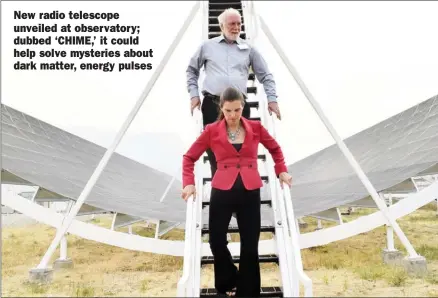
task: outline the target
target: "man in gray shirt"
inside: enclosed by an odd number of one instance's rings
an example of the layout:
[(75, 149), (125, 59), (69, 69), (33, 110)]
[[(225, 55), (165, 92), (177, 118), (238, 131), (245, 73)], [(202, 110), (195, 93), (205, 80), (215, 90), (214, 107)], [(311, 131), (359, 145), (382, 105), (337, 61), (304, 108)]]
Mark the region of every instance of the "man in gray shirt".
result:
[[(277, 102), (277, 98), (274, 78), (270, 72), (265, 61), (258, 51), (239, 37), (241, 29), (241, 16), (239, 11), (232, 8), (228, 8), (218, 18), (222, 35), (208, 40), (202, 43), (190, 60), (189, 64), (186, 71), (187, 77), (187, 87), (190, 94), (191, 102), (191, 114), (196, 107), (202, 111), (204, 126), (217, 120), (219, 96), (227, 87), (234, 87), (241, 91), (246, 98), (249, 70), (251, 66), (258, 80), (263, 84), (265, 92), (267, 96), (269, 113), (275, 112), (278, 119), (281, 119), (280, 111)], [(204, 65), (206, 75), (204, 80), (202, 93), (204, 97), (201, 108), (201, 105), (198, 82), (200, 71)], [(207, 150), (213, 178), (216, 169), (216, 161), (213, 153)], [(245, 105), (242, 116), (249, 119), (249, 106)]]

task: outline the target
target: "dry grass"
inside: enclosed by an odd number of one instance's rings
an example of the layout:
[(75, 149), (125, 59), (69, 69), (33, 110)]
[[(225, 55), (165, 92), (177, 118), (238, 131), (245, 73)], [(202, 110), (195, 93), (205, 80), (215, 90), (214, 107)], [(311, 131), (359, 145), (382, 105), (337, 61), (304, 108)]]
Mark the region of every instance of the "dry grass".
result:
[[(11, 296), (62, 296), (66, 297), (117, 296), (175, 296), (177, 283), (182, 273), (183, 258), (130, 251), (79, 238), (72, 235), (68, 235), (68, 254), (74, 263), (74, 268), (55, 271), (54, 280), (50, 285), (37, 285), (28, 282), (28, 270), (37, 265), (55, 235), (55, 229), (40, 224), (19, 228), (5, 228), (2, 232), (3, 241), (2, 274), (2, 297)], [(315, 296), (423, 296), (438, 297), (438, 219), (435, 214), (436, 203), (433, 203), (397, 221), (401, 226), (419, 253), (427, 258), (429, 274), (424, 278), (411, 278), (400, 268), (382, 265), (381, 254), (386, 242), (384, 226), (370, 232), (324, 246), (303, 250), (303, 263), (306, 271), (313, 281)], [(280, 285), (280, 278), (277, 266), (270, 264), (262, 264), (262, 285)], [(202, 287), (213, 287), (213, 268), (210, 264), (202, 269)], [(132, 230), (137, 234), (148, 237), (152, 236), (155, 230), (155, 226), (146, 227), (141, 224), (135, 224)], [(184, 239), (182, 230), (174, 230), (162, 237), (166, 239)], [(374, 212), (374, 210), (361, 209), (353, 215), (345, 216), (346, 222), (358, 216)], [(97, 225), (109, 227), (111, 218), (102, 217), (93, 221)], [(316, 226), (316, 220), (306, 219), (309, 225), (302, 233), (314, 230)], [(396, 247), (404, 251), (397, 238)], [(270, 239), (269, 234), (263, 234), (261, 239)], [(333, 225), (324, 221), (324, 227)], [(52, 257), (52, 262), (57, 258), (58, 254)], [(237, 241), (239, 236), (235, 236), (232, 241)]]

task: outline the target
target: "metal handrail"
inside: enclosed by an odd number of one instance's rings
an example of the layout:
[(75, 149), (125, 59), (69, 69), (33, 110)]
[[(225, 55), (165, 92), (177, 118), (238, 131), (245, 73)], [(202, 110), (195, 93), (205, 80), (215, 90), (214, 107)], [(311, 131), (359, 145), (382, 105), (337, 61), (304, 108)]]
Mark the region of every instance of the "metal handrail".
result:
[[(281, 195), (281, 199), (285, 206), (285, 214), (281, 216), (288, 233), (284, 240), (287, 248), (288, 264), (292, 271), (293, 269), (299, 281), (304, 285), (305, 291), (305, 297), (313, 297), (312, 280), (304, 273), (301, 255), (301, 251), (298, 238), (297, 229), (295, 228), (296, 224), (289, 188), (285, 186), (281, 190), (280, 183), (277, 179), (276, 181), (277, 193)], [(278, 140), (278, 137), (276, 131), (275, 115), (273, 114), (270, 120), (272, 121), (270, 126), (273, 137)], [(299, 296), (299, 287), (293, 287), (293, 296)], [(291, 283), (295, 283), (295, 280), (291, 280)], [(294, 277), (294, 273), (290, 276)]]
[(303, 265), (301, 255), (301, 250), (299, 242), (298, 234), (297, 229), (293, 228), (291, 224), (296, 225), (296, 223), (293, 209), (293, 205), (289, 189), (285, 185), (282, 192), (284, 201), (285, 201), (287, 217), (290, 223), (290, 230), (289, 228), (291, 245), (293, 250), (293, 256), (295, 265), (294, 268), (300, 281), (301, 281), (305, 289), (304, 297), (313, 297), (313, 282), (303, 270)]
[[(202, 160), (197, 162), (195, 170), (196, 180), (196, 190), (198, 199), (195, 203), (194, 207), (193, 226), (192, 225), (194, 239), (193, 240), (194, 249), (193, 251), (194, 257), (192, 258), (193, 274), (194, 272), (193, 281), (193, 285), (194, 291), (190, 297), (200, 297), (200, 292), (201, 262), (202, 246), (202, 225), (201, 227), (202, 219), (202, 204), (204, 191), (203, 186), (203, 177), (201, 174)], [(195, 111), (194, 114), (197, 120), (197, 125), (196, 129), (201, 133), (203, 128), (202, 113), (199, 111)]]
[[(197, 263), (196, 262), (196, 252), (200, 252), (201, 245), (203, 244), (196, 240), (202, 238), (196, 233), (199, 228), (199, 223), (197, 223), (198, 218), (202, 210), (202, 195), (203, 191), (202, 183), (202, 179), (200, 171), (200, 161), (197, 161), (195, 168), (195, 174), (196, 180), (195, 184), (196, 194), (195, 196), (191, 195), (187, 202), (185, 235), (184, 256), (183, 275), (178, 283), (177, 293), (179, 297), (195, 297), (199, 290), (196, 284), (197, 279), (195, 275)], [(195, 110), (193, 116), (196, 127), (197, 130), (202, 128), (202, 114)], [(197, 200), (196, 201), (196, 196), (201, 199)]]
[[(266, 170), (269, 180), (274, 182), (269, 184), (271, 195), (271, 203), (276, 223), (275, 223), (277, 250), (279, 258), (279, 265), (281, 273), (281, 278), (283, 286), (283, 293), (285, 297), (294, 296), (292, 284), (293, 276), (293, 266), (291, 253), (292, 249), (289, 240), (288, 242), (289, 237), (287, 215), (284, 203), (281, 199), (278, 184), (274, 170), (274, 163), (271, 156), (267, 154), (267, 158), (265, 164)], [(254, 46), (256, 39), (258, 30), (253, 1), (246, 1), (243, 11), (246, 19), (248, 23), (246, 27), (247, 35), (250, 34), (250, 44)], [(267, 130), (270, 131), (269, 118), (266, 100), (266, 96), (262, 96), (263, 92), (259, 92), (257, 96), (259, 103), (260, 118), (262, 123), (266, 126)], [(273, 135), (275, 139), (275, 127), (274, 129)], [(254, 85), (258, 85), (255, 80)]]
[(192, 231), (194, 203), (194, 195), (191, 195), (187, 201), (186, 218), (185, 231), (184, 254), (183, 274), (178, 283), (177, 288), (177, 293), (178, 297), (185, 297), (192, 296), (192, 292), (188, 292), (189, 288), (187, 286), (191, 276), (192, 252), (193, 251), (191, 247), (192, 243)]
[[(291, 281), (293, 277), (290, 263), (291, 257), (289, 255), (290, 248), (287, 247), (287, 245), (283, 245), (288, 237), (288, 229), (285, 210), (279, 195), (276, 180), (276, 176), (274, 170), (274, 164), (271, 156), (266, 151), (266, 169), (270, 182), (271, 198), (271, 202), (274, 213), (274, 218), (279, 210), (279, 215), (277, 215), (275, 226), (276, 228), (277, 247), (279, 259), (279, 267), (280, 267), (284, 296), (287, 297), (293, 296), (293, 292), (291, 286)], [(262, 92), (259, 92), (258, 94), (260, 116), (262, 123), (266, 126), (267, 130), (271, 132), (266, 102), (266, 97), (262, 97)]]
[[(283, 270), (282, 279), (285, 296), (288, 296), (286, 292), (291, 291), (291, 296), (299, 296), (299, 281), (303, 284), (305, 291), (304, 296), (309, 297), (313, 296), (312, 281), (304, 272), (301, 257), (300, 245), (299, 244), (293, 207), (288, 186), (281, 189), (280, 182), (273, 171), (274, 167), (272, 158), (268, 156), (266, 162), (269, 179), (275, 184), (273, 195), (275, 197), (280, 213), (281, 223), (283, 227), (283, 232), (278, 241), (279, 244), (283, 243), (286, 248), (286, 253), (287, 271)], [(274, 138), (278, 140), (275, 117), (276, 115), (269, 116), (265, 97), (260, 96), (259, 101), (262, 122)], [(286, 287), (288, 281), (290, 288)], [(288, 276), (283, 276), (285, 272)], [(294, 287), (290, 286), (295, 283)], [(259, 92), (260, 95), (264, 92)]]
[[(282, 190), (279, 184), (279, 180), (278, 183), (278, 193), (281, 193), (286, 207), (286, 218), (288, 222), (289, 234), (286, 240), (286, 245), (291, 248), (291, 252), (293, 256), (293, 263), (291, 265), (297, 275), (298, 279), (302, 282), (305, 288), (305, 296), (309, 297), (313, 296), (312, 281), (304, 272), (303, 267), (301, 256), (301, 251), (299, 242), (298, 237), (297, 229), (294, 228), (296, 224), (290, 192), (288, 187), (284, 186)], [(273, 114), (271, 117), (272, 122), (272, 133), (274, 138), (278, 139), (276, 131), (276, 124), (275, 119), (276, 115)], [(298, 296), (300, 292), (295, 292), (294, 295)]]
[[(177, 290), (177, 297), (199, 297), (200, 269), (200, 255), (202, 250), (201, 231), (200, 223), (202, 218), (202, 200), (203, 186), (199, 161), (196, 162), (195, 169), (195, 174), (196, 180), (195, 185), (196, 193), (200, 199), (196, 200), (194, 195), (192, 195), (187, 202), (185, 239), (184, 252), (184, 257), (183, 274), (178, 283)], [(208, 2), (204, 1), (198, 1), (201, 7), (201, 13), (203, 18), (202, 33), (202, 40), (208, 40)], [(196, 126), (195, 128), (198, 133), (202, 132), (203, 125), (202, 118), (202, 114), (195, 109), (193, 115), (194, 121)], [(201, 72), (199, 81), (203, 82), (204, 71)]]

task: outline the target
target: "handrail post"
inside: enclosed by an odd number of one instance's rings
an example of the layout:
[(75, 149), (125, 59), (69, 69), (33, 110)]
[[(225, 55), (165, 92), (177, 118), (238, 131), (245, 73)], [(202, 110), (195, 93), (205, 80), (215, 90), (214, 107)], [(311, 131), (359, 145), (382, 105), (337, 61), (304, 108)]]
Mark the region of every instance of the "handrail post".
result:
[[(301, 252), (301, 247), (299, 241), (298, 233), (297, 229), (290, 226), (290, 234), (292, 245), (292, 247), (296, 249), (293, 253), (294, 258), (295, 268), (299, 277), (305, 288), (305, 296), (309, 297), (313, 296), (312, 281), (303, 271), (303, 266)], [(283, 190), (283, 197), (285, 201), (287, 212), (289, 221), (296, 225), (296, 222), (294, 212), (293, 205), (290, 193), (289, 188), (285, 187)]]
[[(203, 195), (202, 177), (200, 171), (200, 160), (195, 165), (195, 182), (196, 196), (191, 196), (187, 202), (186, 223), (184, 254), (184, 258), (183, 275), (178, 283), (177, 293), (178, 297), (195, 297), (199, 296), (199, 289), (198, 284), (200, 279), (200, 273), (197, 266), (197, 258), (202, 248), (202, 244), (200, 235), (202, 227), (199, 226), (201, 221), (202, 211), (202, 201)], [(195, 124), (195, 129), (200, 132), (202, 128), (202, 114), (195, 110), (193, 115)]]
[(187, 292), (187, 284), (190, 279), (191, 275), (190, 269), (191, 265), (191, 244), (193, 209), (193, 205), (194, 199), (193, 195), (188, 198), (186, 208), (186, 218), (185, 231), (184, 254), (183, 271), (183, 275), (180, 279), (177, 286), (177, 293), (178, 297), (188, 297), (192, 294)]
[[(269, 180), (269, 185), (271, 196), (271, 203), (274, 214), (276, 232), (275, 236), (277, 239), (277, 248), (279, 256), (279, 263), (283, 288), (284, 296), (287, 297), (295, 296), (291, 285), (294, 278), (293, 273), (291, 250), (287, 242), (288, 236), (288, 224), (287, 222), (284, 204), (281, 200), (281, 192), (279, 192), (279, 187), (277, 178), (273, 170), (274, 169), (272, 157), (268, 153), (266, 149), (267, 156), (265, 164)], [(259, 108), (261, 121), (272, 135), (275, 139), (275, 130), (269, 121), (270, 119), (266, 104), (266, 97), (262, 96), (263, 91), (257, 93), (257, 98), (259, 102)]]

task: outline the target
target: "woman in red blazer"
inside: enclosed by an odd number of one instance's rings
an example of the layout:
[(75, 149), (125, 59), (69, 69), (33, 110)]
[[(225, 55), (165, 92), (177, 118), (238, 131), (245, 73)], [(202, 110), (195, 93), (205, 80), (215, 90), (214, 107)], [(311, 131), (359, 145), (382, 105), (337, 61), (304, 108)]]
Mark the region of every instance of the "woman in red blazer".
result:
[[(212, 149), (217, 161), (217, 170), (212, 180), (212, 187), (209, 211), (209, 241), (214, 260), (215, 287), (219, 293), (224, 294), (236, 288), (236, 296), (245, 297), (260, 297), (260, 271), (258, 255), (258, 245), (260, 234), (261, 219), (260, 212), (260, 189), (263, 185), (257, 166), (258, 147), (259, 143), (265, 146), (272, 156), (275, 163), (275, 171), (280, 180), (281, 184), (285, 183), (291, 186), (292, 177), (288, 174), (281, 148), (276, 141), (261, 124), (260, 121), (252, 121), (242, 117), (244, 101), (243, 95), (237, 89), (227, 88), (220, 97), (220, 115), (218, 121), (207, 126), (183, 157), (183, 186), (182, 199), (187, 200), (190, 195), (195, 194), (194, 169), (194, 164), (208, 148)], [(232, 213), (236, 213), (241, 243), (240, 261), (239, 270), (235, 266), (227, 246), (228, 242), (226, 236)]]

